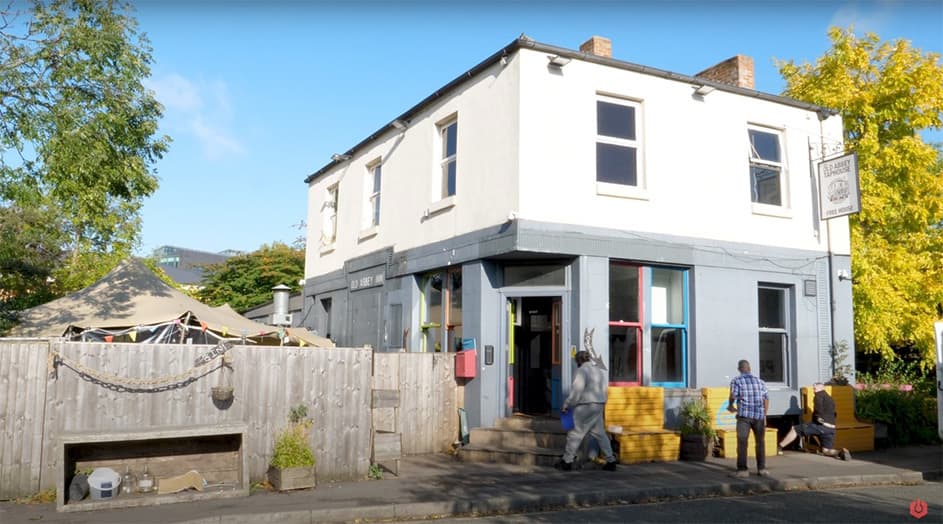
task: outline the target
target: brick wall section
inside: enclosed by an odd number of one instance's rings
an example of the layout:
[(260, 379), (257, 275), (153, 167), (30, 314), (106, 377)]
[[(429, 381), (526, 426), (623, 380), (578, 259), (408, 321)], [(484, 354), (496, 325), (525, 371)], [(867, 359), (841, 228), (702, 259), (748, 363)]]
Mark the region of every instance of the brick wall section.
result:
[(754, 62), (751, 57), (743, 55), (737, 55), (717, 64), (698, 73), (695, 76), (727, 84), (750, 89), (754, 89)]
[(593, 36), (580, 46), (580, 51), (602, 57), (611, 58), (612, 54), (611, 47), (611, 41), (610, 39), (598, 36)]

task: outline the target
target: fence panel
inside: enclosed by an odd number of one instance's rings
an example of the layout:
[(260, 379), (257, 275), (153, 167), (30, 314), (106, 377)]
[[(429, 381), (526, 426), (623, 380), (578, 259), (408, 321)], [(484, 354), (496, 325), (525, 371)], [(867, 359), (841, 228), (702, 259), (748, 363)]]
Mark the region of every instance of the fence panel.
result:
[[(206, 354), (214, 346), (83, 343), (41, 340), (0, 339), (0, 499), (10, 499), (55, 486), (60, 460), (56, 448), (58, 436), (68, 432), (127, 430), (151, 426), (185, 426), (240, 422), (248, 423), (246, 449), (251, 481), (261, 480), (265, 476), (277, 433), (286, 426), (290, 408), (304, 403), (313, 421), (311, 440), (315, 449), (319, 481), (363, 479), (369, 467), (372, 426), (370, 405), (372, 388), (401, 390), (399, 417), (404, 453), (419, 454), (447, 451), (458, 431), (453, 354), (374, 354), (368, 349), (234, 346), (228, 354), (232, 359), (232, 371), (220, 367), (219, 358), (195, 375), (189, 374), (199, 356)], [(212, 399), (213, 386), (232, 385), (235, 399), (226, 404)], [(51, 353), (64, 359), (53, 377), (47, 378), (47, 358)], [(162, 377), (180, 382), (165, 388)]]
[(6, 341), (0, 349), (0, 500), (18, 497), (39, 491), (41, 465), (43, 458), (43, 424), (46, 401), (46, 381), (48, 340), (23, 340)]
[(457, 413), (455, 409), (456, 388), (454, 376), (454, 354), (412, 353), (398, 353), (399, 388), (401, 392), (400, 422), (404, 454), (414, 454), (435, 453), (447, 451), (457, 435), (458, 430)]
[[(313, 421), (312, 443), (316, 451), (318, 478), (325, 481), (363, 478), (369, 466), (369, 433), (357, 429), (370, 427), (369, 413), (371, 352), (364, 349), (326, 349), (236, 346), (231, 351), (233, 373), (218, 367), (219, 359), (210, 365), (207, 372), (186, 385), (157, 392), (129, 391), (127, 386), (135, 381), (164, 377), (181, 377), (194, 366), (195, 359), (213, 347), (202, 345), (160, 345), (83, 343), (54, 343), (53, 347), (69, 362), (76, 363), (79, 370), (92, 369), (98, 376), (113, 377), (102, 384), (82, 377), (74, 370), (60, 367), (59, 376), (50, 386), (51, 404), (46, 416), (43, 486), (54, 486), (59, 457), (55, 456), (56, 435), (66, 432), (131, 429), (147, 426), (183, 426), (245, 421), (249, 426), (246, 445), (250, 477), (254, 481), (264, 477), (278, 431), (286, 426), (290, 407), (305, 404)], [(234, 389), (234, 399), (229, 405), (212, 400), (212, 386), (231, 384)]]

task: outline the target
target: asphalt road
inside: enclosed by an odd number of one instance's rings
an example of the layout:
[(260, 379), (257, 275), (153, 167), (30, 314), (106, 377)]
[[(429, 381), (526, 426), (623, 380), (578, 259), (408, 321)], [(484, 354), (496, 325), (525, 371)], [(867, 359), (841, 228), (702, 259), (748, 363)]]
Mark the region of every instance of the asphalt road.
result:
[[(916, 486), (888, 486), (853, 488), (819, 491), (781, 492), (764, 495), (705, 499), (546, 512), (493, 517), (450, 519), (439, 521), (452, 524), (517, 523), (661, 523), (665, 522), (704, 523), (816, 523), (841, 524), (888, 523), (943, 524), (943, 484), (937, 481)], [(910, 507), (916, 498), (926, 502), (926, 515), (919, 519), (912, 517)]]

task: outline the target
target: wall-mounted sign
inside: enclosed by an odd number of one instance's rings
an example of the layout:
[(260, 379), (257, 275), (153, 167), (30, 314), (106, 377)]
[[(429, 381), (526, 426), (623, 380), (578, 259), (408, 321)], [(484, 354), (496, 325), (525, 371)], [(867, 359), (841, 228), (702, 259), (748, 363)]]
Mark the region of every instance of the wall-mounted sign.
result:
[(823, 220), (834, 218), (860, 212), (860, 198), (857, 157), (854, 152), (843, 156), (828, 160), (819, 163), (819, 187), (820, 215)]
[(349, 280), (349, 290), (356, 290), (384, 285), (385, 278), (383, 273), (379, 273), (374, 275), (367, 275), (357, 278)]

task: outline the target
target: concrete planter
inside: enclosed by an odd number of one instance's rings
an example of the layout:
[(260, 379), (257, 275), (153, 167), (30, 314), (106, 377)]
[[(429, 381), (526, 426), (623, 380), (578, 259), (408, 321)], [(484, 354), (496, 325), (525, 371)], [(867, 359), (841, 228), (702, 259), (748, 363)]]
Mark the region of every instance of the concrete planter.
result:
[(277, 491), (282, 491), (312, 488), (316, 487), (315, 466), (308, 467), (300, 467), (280, 469), (271, 466), (268, 471), (268, 480)]

